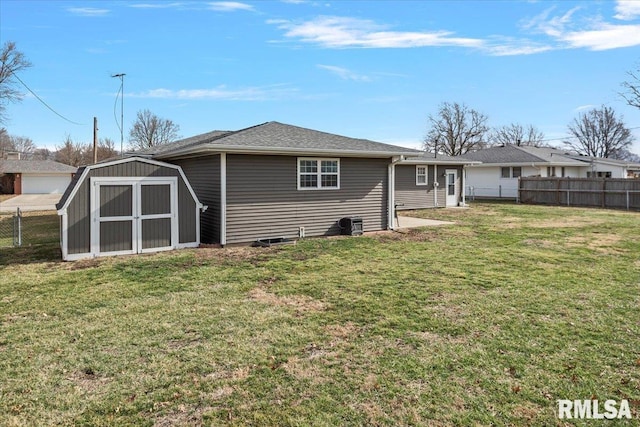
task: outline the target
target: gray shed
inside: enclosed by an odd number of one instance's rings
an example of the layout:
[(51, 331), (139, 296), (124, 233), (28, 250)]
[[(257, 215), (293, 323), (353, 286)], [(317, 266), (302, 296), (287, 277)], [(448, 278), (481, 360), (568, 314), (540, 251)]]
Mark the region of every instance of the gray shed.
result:
[(200, 213), (206, 209), (199, 201), (180, 166), (138, 157), (133, 157), (110, 161), (80, 168), (57, 205), (58, 213), (61, 218), (61, 248), (64, 261), (101, 256), (142, 253), (198, 246), (200, 242)]

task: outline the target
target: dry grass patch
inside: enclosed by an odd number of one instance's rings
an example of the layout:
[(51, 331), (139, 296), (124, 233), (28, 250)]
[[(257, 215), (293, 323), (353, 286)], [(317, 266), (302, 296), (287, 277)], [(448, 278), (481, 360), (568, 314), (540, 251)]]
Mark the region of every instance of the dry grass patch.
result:
[(327, 305), (323, 302), (303, 295), (277, 296), (258, 287), (253, 289), (249, 293), (249, 298), (260, 303), (272, 306), (280, 306), (292, 308), (297, 312), (300, 313), (308, 311), (321, 311), (326, 309)]

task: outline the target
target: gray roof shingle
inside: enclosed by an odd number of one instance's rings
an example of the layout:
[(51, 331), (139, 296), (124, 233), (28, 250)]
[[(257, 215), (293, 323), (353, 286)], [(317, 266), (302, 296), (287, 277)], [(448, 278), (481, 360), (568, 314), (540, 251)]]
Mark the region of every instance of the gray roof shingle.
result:
[(76, 172), (76, 167), (49, 160), (0, 160), (0, 173), (68, 173), (68, 174)]
[(549, 163), (567, 165), (583, 165), (583, 162), (566, 157), (567, 153), (565, 151), (548, 147), (529, 147), (510, 145), (506, 145), (487, 148), (467, 153), (460, 157), (472, 160), (480, 161), (484, 164), (509, 164), (538, 163)]
[(154, 157), (168, 158), (186, 153), (193, 153), (210, 150), (232, 150), (264, 152), (272, 152), (278, 150), (285, 152), (329, 152), (338, 154), (349, 152), (356, 152), (364, 154), (380, 154), (393, 155), (406, 154), (417, 155), (420, 151), (364, 139), (352, 138), (272, 121), (233, 132), (214, 131), (182, 140), (163, 147), (152, 153)]

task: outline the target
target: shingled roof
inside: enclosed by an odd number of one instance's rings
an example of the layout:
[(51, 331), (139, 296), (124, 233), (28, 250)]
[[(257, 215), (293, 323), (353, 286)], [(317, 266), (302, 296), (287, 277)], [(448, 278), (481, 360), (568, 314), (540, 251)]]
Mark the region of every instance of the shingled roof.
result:
[(72, 166), (49, 160), (0, 160), (0, 173), (58, 173), (62, 174), (65, 173), (70, 174), (76, 172), (76, 168)]
[(574, 165), (579, 166), (584, 164), (583, 162), (567, 157), (568, 153), (565, 151), (549, 147), (535, 147), (508, 145), (503, 145), (479, 150), (467, 153), (460, 157), (471, 160), (480, 161), (483, 165), (502, 164), (514, 164), (545, 163), (569, 166)]
[(178, 141), (148, 152), (154, 156), (161, 159), (201, 153), (220, 151), (262, 153), (322, 154), (383, 155), (387, 156), (400, 155), (418, 155), (420, 151), (364, 139), (357, 139), (272, 121), (233, 132), (217, 131), (211, 132)]

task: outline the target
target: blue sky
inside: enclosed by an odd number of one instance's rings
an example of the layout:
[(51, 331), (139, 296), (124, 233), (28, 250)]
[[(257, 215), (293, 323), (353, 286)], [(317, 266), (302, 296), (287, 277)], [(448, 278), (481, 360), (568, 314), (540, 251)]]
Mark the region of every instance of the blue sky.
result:
[[(179, 125), (183, 138), (214, 130), (234, 130), (273, 120), (334, 133), (418, 148), (428, 129), (428, 114), (434, 114), (441, 102), (461, 102), (487, 115), (491, 126), (532, 123), (550, 139), (565, 137), (567, 126), (578, 113), (603, 104), (614, 108), (630, 127), (640, 127), (640, 110), (627, 106), (619, 94), (629, 71), (640, 68), (640, 1), (392, 1), (231, 1), (205, 2), (171, 1), (0, 1), (0, 42), (13, 41), (34, 65), (19, 77), (55, 111), (79, 125), (69, 123), (48, 110), (31, 94), (20, 103), (8, 105), (6, 129), (13, 135), (30, 137), (39, 146), (56, 147), (69, 135), (76, 141), (92, 141), (93, 117), (99, 118), (99, 136), (113, 138), (119, 146), (120, 134), (114, 116), (120, 117), (120, 104), (114, 105), (120, 81), (110, 75), (124, 72), (124, 122), (125, 138), (138, 110), (146, 109)], [(640, 154), (640, 129), (633, 130), (638, 140), (632, 150)]]

